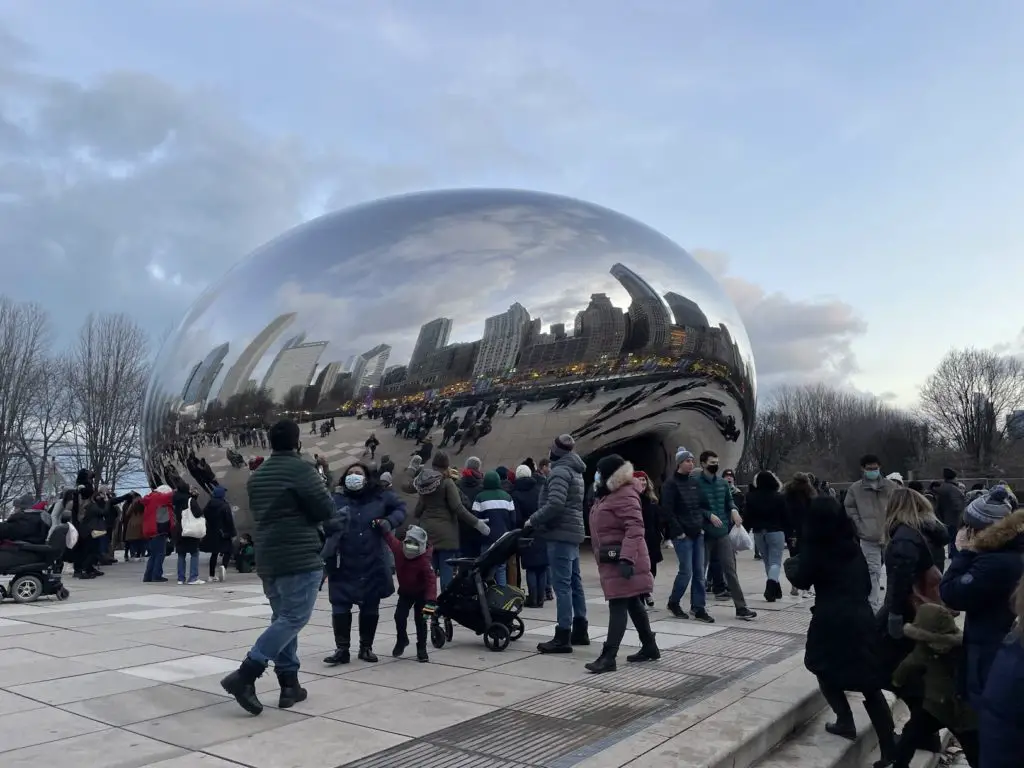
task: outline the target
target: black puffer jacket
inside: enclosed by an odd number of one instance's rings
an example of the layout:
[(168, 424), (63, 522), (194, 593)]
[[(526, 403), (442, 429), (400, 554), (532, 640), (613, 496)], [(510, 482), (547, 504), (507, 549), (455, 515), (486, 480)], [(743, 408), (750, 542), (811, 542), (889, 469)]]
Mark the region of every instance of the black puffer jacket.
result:
[(753, 532), (785, 532), (787, 538), (791, 538), (789, 531), (787, 511), (785, 500), (780, 492), (781, 484), (772, 472), (760, 472), (755, 478), (750, 491), (746, 497), (746, 508), (742, 516), (746, 527)]
[(710, 512), (702, 508), (702, 495), (697, 480), (693, 475), (676, 473), (663, 484), (661, 495), (661, 510), (670, 538), (675, 539), (684, 535), (693, 538), (699, 536), (703, 531), (704, 523)]

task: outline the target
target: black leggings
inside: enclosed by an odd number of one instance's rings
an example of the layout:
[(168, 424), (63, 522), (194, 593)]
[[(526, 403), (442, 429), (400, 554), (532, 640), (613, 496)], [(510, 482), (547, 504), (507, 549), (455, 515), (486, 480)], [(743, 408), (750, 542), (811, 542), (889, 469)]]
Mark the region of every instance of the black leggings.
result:
[[(901, 736), (897, 743), (893, 768), (908, 768), (915, 752), (924, 741), (945, 726), (939, 720), (923, 709), (919, 708), (911, 711), (911, 717), (904, 726)], [(979, 768), (979, 735), (977, 731), (959, 731), (951, 731), (962, 747), (964, 756), (971, 768)]]
[(212, 579), (216, 574), (216, 570), (218, 558), (218, 553), (220, 556), (220, 564), (226, 567), (228, 564), (230, 557), (230, 551), (223, 551), (219, 553), (215, 551), (211, 553), (209, 564), (209, 575)]
[[(895, 740), (894, 725), (890, 708), (881, 689), (863, 693), (865, 709), (876, 733), (882, 755), (887, 757), (892, 755), (895, 748)], [(826, 701), (837, 717), (837, 721), (841, 724), (854, 725), (853, 714), (844, 690), (824, 682), (819, 677), (819, 686)]]
[(627, 615), (639, 634), (642, 643), (650, 643), (651, 633), (648, 615), (643, 602), (643, 598), (639, 596), (625, 598), (617, 598), (609, 600), (609, 619), (606, 645), (616, 649), (620, 646), (627, 627)]
[(417, 638), (417, 647), (425, 647), (427, 640), (427, 621), (422, 612), (426, 601), (421, 597), (417, 598), (399, 595), (394, 616), (396, 625), (397, 637), (401, 640), (408, 642), (407, 625), (408, 615), (412, 609)]

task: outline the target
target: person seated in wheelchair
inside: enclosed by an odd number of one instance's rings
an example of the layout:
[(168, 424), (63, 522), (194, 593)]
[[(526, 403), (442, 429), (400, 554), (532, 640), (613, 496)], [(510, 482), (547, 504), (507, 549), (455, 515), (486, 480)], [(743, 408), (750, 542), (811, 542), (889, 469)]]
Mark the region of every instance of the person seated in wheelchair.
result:
[(20, 544), (46, 546), (49, 532), (49, 526), (44, 519), (42, 510), (32, 509), (35, 500), (32, 496), (26, 495), (15, 503), (15, 510), (4, 522), (0, 522), (0, 570), (35, 563), (45, 559), (40, 553), (22, 550)]

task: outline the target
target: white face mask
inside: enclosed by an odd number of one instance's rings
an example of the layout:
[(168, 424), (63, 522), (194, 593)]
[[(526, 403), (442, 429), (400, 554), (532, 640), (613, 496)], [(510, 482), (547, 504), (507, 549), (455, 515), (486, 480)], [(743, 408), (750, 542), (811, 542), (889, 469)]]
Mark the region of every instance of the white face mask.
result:
[(350, 474), (345, 477), (344, 482), (346, 488), (355, 491), (361, 490), (365, 484), (365, 477), (358, 474)]

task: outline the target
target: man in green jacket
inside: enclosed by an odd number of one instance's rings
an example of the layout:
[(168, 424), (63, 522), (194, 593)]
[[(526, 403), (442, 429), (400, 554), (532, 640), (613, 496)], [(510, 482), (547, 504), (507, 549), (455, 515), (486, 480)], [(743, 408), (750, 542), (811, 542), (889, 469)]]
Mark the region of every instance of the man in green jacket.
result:
[(308, 693), (299, 685), (297, 674), (300, 664), (297, 652), (297, 637), (308, 622), (315, 604), (323, 570), (320, 527), (334, 512), (335, 506), (322, 477), (314, 467), (300, 456), (300, 429), (293, 420), (280, 420), (269, 430), (272, 454), (249, 478), (247, 486), (250, 510), (253, 517), (256, 569), (273, 612), (271, 624), (255, 642), (241, 666), (222, 680), (221, 685), (247, 711), (254, 715), (261, 714), (263, 707), (256, 694), (255, 683), (272, 661), (280, 684), (279, 708), (287, 708), (305, 699)]

